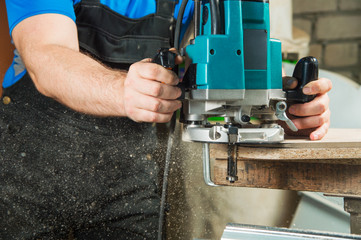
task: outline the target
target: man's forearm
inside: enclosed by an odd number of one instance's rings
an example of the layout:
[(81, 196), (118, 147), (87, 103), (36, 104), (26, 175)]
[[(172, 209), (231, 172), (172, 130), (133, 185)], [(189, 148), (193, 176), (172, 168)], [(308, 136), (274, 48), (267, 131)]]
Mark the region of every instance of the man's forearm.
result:
[(115, 70), (107, 68), (90, 57), (79, 52), (65, 47), (54, 45), (39, 46), (24, 56), (28, 71), (39, 91), (46, 96), (53, 98), (76, 111), (101, 116), (125, 116), (122, 97), (123, 85), (127, 73), (124, 71)]
[(40, 14), (21, 21), (13, 30), (12, 35), (15, 45), (24, 61), (26, 67), (36, 86), (42, 94), (55, 99), (73, 109), (84, 113), (102, 116), (125, 116), (135, 121), (150, 122), (168, 122), (175, 111), (181, 107), (181, 102), (176, 99), (181, 95), (181, 90), (175, 86), (180, 82), (178, 76), (173, 72), (153, 63), (148, 58), (132, 64), (128, 72), (110, 69), (99, 63), (90, 57), (79, 52), (76, 24), (69, 18), (60, 14)]

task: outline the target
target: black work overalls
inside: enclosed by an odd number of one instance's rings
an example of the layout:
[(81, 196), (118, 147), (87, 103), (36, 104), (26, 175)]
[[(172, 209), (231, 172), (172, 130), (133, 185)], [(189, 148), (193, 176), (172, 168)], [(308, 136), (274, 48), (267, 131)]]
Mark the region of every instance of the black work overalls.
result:
[[(154, 239), (157, 235), (159, 210), (158, 167), (155, 155), (159, 145), (157, 128), (151, 124), (134, 122), (126, 118), (99, 118), (78, 113), (39, 93), (34, 86), (28, 74), (11, 88), (4, 90), (4, 95), (11, 98), (10, 104), (0, 103), (0, 185), (1, 191), (0, 198), (0, 239), (67, 239), (69, 232), (77, 239)], [(135, 20), (121, 16), (95, 0), (83, 0), (75, 9), (79, 34), (79, 43), (82, 50), (87, 52), (99, 60), (112, 67), (125, 68), (134, 62), (154, 55), (159, 47), (170, 47), (172, 43), (174, 23), (172, 15), (175, 1), (159, 0), (157, 4), (157, 13)]]

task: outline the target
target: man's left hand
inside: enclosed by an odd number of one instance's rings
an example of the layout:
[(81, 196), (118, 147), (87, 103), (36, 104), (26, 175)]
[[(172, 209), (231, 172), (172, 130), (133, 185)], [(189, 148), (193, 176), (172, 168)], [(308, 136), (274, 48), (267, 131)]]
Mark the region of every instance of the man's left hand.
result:
[[(302, 104), (294, 104), (289, 107), (288, 112), (289, 117), (300, 131), (292, 134), (290, 130), (286, 129), (287, 134), (309, 136), (311, 140), (319, 140), (323, 138), (326, 134), (329, 128), (330, 124), (330, 115), (329, 102), (330, 100), (327, 93), (332, 89), (332, 83), (329, 79), (325, 78), (321, 78), (307, 84), (303, 89), (303, 93), (307, 95), (316, 95), (316, 98), (310, 102)], [(288, 82), (289, 85), (296, 85), (291, 83), (293, 82)]]

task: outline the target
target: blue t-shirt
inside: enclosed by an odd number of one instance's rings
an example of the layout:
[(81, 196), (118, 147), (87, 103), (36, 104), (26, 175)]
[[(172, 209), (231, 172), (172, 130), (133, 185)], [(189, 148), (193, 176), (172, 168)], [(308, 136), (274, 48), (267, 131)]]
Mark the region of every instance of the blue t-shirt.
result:
[[(47, 13), (55, 13), (67, 16), (75, 21), (74, 5), (80, 2), (82, 0), (34, 0), (30, 1), (18, 0), (5, 0), (6, 4), (10, 32), (10, 36), (15, 26), (23, 20), (32, 16)], [(156, 12), (156, 0), (100, 0), (101, 3), (120, 14), (134, 19), (143, 17)], [(22, 78), (25, 75), (26, 71), (25, 67), (16, 49), (14, 52), (14, 59), (12, 64), (4, 76), (3, 87), (6, 88), (12, 85)], [(193, 1), (189, 1), (186, 7), (182, 22), (183, 22), (182, 32), (182, 36), (186, 28), (190, 23), (194, 8)], [(175, 10), (174, 17), (177, 18), (178, 13), (182, 0), (176, 5)]]

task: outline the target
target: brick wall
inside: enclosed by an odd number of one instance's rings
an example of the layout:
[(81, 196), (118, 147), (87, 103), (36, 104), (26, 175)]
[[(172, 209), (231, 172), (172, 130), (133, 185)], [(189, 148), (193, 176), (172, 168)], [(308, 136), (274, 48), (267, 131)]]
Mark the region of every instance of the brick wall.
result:
[(310, 54), (318, 58), (320, 63), (321, 68), (330, 70), (344, 75), (361, 84), (361, 0), (293, 0), (293, 25), (305, 31), (311, 36), (310, 49)]

